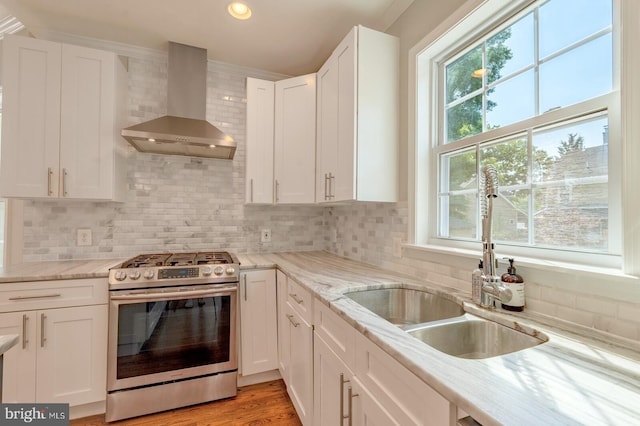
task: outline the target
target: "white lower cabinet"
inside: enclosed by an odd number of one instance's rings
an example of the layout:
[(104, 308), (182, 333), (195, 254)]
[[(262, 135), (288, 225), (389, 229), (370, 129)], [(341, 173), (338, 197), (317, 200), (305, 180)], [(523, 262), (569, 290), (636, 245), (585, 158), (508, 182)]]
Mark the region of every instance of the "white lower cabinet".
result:
[(278, 271), (277, 276), (278, 298), (278, 345), (279, 351), (278, 364), (281, 375), (286, 384), (288, 393), (303, 425), (313, 425), (313, 329), (311, 325), (311, 293), (290, 279), (283, 273)]
[(107, 282), (102, 279), (51, 281), (5, 284), (0, 288), (0, 334), (18, 334), (20, 339), (18, 344), (4, 354), (2, 391), (3, 403), (68, 403), (71, 407), (104, 401), (106, 397), (107, 322), (108, 315), (107, 302)]
[(243, 272), (240, 278), (240, 308), (241, 374), (245, 376), (278, 369), (277, 320), (276, 277), (275, 269)]
[(21, 402), (68, 403), (72, 406), (104, 400), (106, 391), (107, 305), (98, 305), (0, 314), (0, 334), (15, 333), (20, 335), (20, 342), (4, 355), (3, 402)]
[(315, 341), (314, 346), (314, 407), (315, 425), (422, 425), (449, 426), (454, 410), (449, 402), (367, 338), (361, 334), (323, 303), (316, 301), (314, 308)]
[(353, 392), (353, 373), (347, 366), (316, 333), (314, 347), (314, 424), (320, 426), (351, 424), (353, 413), (352, 407), (353, 398), (357, 398), (358, 391)]

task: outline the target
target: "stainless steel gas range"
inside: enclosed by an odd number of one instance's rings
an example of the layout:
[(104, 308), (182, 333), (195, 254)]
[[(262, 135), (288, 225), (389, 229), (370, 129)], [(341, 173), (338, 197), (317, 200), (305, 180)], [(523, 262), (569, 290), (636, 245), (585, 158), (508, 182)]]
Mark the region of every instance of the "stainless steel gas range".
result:
[(239, 276), (239, 263), (235, 255), (225, 252), (197, 252), (148, 254), (137, 256), (110, 270), (109, 277), (110, 294), (106, 421), (112, 421), (204, 402), (235, 396), (237, 391), (236, 319), (237, 291)]

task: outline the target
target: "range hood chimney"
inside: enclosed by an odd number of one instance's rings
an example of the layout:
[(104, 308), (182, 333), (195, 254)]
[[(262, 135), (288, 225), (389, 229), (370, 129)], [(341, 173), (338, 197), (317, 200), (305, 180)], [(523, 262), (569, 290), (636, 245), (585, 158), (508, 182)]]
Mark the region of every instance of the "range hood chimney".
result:
[(167, 107), (168, 115), (122, 129), (121, 135), (140, 152), (215, 158), (233, 159), (236, 149), (235, 140), (206, 121), (207, 65), (207, 54), (205, 49), (169, 42)]

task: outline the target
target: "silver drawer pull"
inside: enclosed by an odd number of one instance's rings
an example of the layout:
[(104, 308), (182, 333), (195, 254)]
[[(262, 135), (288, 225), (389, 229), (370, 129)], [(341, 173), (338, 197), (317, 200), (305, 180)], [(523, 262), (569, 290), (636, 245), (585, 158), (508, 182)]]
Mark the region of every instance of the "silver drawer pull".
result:
[(46, 316), (43, 312), (43, 314), (41, 314), (41, 347), (44, 347), (46, 339), (45, 332), (45, 326)]
[(51, 294), (36, 295), (30, 296), (19, 296), (11, 297), (7, 300), (14, 301), (16, 301), (33, 299), (48, 298), (52, 298), (59, 297), (62, 295), (58, 293), (53, 293)]
[(294, 316), (290, 314), (288, 314), (286, 315), (289, 320), (294, 327), (297, 327), (301, 324), (300, 323), (293, 320)]
[(23, 314), (22, 323), (22, 349), (25, 349), (28, 342), (29, 342), (27, 336), (27, 322), (29, 318), (27, 314)]
[(289, 295), (296, 303), (301, 304), (305, 301), (304, 300), (298, 296), (296, 295), (298, 294), (289, 293)]
[(52, 196), (53, 195), (52, 184), (52, 178), (53, 172), (52, 168), (48, 168), (47, 172), (47, 176), (48, 196)]

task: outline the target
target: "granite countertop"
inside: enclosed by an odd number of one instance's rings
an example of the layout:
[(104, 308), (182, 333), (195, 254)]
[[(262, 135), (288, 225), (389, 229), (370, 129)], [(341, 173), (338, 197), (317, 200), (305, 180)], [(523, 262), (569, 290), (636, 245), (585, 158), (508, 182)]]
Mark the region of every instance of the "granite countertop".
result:
[(29, 262), (0, 268), (0, 283), (59, 280), (71, 279), (96, 278), (108, 277), (109, 269), (123, 261), (118, 259), (102, 259), (98, 260), (80, 260)]
[[(530, 320), (525, 313), (512, 314), (481, 309), (472, 304), (468, 293), (411, 278), (322, 252), (302, 252), (258, 255), (238, 255), (243, 269), (277, 267), (296, 281), (313, 292), (316, 297), (446, 398), (484, 425), (514, 424), (523, 425), (627, 425), (640, 423), (640, 357), (637, 352)], [(389, 287), (396, 286), (424, 288), (462, 303), (469, 313), (515, 327), (532, 328), (547, 334), (548, 342), (526, 350), (488, 359), (463, 359), (447, 355), (423, 343), (344, 296), (344, 292), (355, 289)]]
[(13, 334), (11, 335), (0, 335), (0, 356), (2, 355), (15, 345), (19, 340), (19, 335)]

